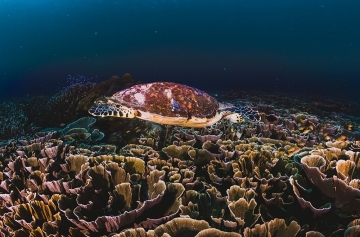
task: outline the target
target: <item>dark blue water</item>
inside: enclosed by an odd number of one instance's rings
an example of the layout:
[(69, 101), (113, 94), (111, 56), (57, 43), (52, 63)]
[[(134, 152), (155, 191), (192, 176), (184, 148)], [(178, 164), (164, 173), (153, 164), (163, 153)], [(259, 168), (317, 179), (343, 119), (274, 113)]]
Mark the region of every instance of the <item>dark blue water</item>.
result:
[(308, 0), (299, 1), (235, 0), (185, 0), (155, 1), (135, 0), (130, 1), (48, 0), (0, 0), (0, 98), (57, 91), (59, 85), (63, 84), (69, 74), (83, 74), (90, 77), (96, 75), (103, 81), (114, 75), (121, 75), (128, 72), (137, 80), (144, 82), (159, 81), (172, 81), (186, 84), (210, 91), (220, 89), (262, 90), (273, 92), (281, 91), (358, 98), (360, 85), (360, 1), (330, 1)]

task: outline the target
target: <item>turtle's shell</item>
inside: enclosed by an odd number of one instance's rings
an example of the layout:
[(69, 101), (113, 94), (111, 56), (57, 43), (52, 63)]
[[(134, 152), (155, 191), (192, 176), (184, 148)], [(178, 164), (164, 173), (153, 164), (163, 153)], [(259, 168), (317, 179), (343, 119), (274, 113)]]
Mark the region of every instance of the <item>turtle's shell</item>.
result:
[(180, 84), (168, 82), (155, 82), (152, 83), (136, 85), (127, 89), (115, 93), (112, 97), (118, 103), (129, 108), (145, 112), (151, 114), (169, 117), (185, 118), (189, 119), (194, 117), (199, 118), (213, 118), (216, 114), (219, 108), (219, 104), (215, 98), (204, 92), (195, 88)]

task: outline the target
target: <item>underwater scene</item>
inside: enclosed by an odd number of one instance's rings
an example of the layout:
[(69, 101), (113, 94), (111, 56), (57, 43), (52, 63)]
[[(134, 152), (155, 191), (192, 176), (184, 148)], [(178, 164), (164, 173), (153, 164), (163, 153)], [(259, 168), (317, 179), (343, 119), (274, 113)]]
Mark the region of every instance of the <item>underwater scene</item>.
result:
[(360, 24), (360, 1), (333, 1), (199, 0), (131, 0), (0, 0), (0, 237), (86, 236), (131, 237), (203, 237), (207, 236), (228, 237), (347, 237), (360, 236)]

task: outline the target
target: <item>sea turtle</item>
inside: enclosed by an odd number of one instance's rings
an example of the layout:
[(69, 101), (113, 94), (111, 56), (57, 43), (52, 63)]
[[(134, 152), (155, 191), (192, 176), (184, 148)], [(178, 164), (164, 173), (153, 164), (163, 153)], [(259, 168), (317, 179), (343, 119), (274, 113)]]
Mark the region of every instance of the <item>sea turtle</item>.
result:
[(244, 116), (253, 120), (259, 120), (258, 112), (248, 107), (236, 108), (232, 105), (219, 103), (216, 99), (205, 92), (185, 85), (169, 82), (156, 82), (146, 84), (139, 84), (115, 93), (110, 97), (106, 97), (105, 100), (99, 100), (89, 109), (89, 113), (95, 116), (102, 116), (100, 117), (111, 116), (125, 118), (132, 118), (136, 117), (142, 119), (162, 124), (199, 128), (209, 126), (224, 118), (237, 123), (244, 121)]

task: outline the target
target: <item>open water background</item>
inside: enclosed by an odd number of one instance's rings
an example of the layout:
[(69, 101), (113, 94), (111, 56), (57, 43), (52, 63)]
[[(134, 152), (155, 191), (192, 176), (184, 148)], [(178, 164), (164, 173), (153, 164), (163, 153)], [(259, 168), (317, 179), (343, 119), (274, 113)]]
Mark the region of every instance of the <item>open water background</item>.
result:
[(97, 76), (98, 80), (105, 80), (114, 75), (122, 75), (128, 71), (136, 80), (144, 82), (161, 81), (172, 81), (186, 84), (210, 91), (234, 89), (243, 90), (261, 90), (275, 93), (280, 92), (301, 93), (306, 96), (319, 94), (331, 97), (350, 98), (359, 101), (360, 73), (360, 1), (352, 1), (334, 0), (330, 1), (310, 0), (295, 1), (283, 0), (274, 1), (262, 0), (170, 0), (158, 1), (136, 0), (126, 1), (100, 0), (0, 0), (0, 99), (20, 96), (53, 93), (66, 84), (67, 75), (83, 74), (88, 77)]

